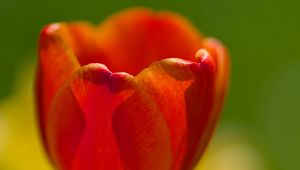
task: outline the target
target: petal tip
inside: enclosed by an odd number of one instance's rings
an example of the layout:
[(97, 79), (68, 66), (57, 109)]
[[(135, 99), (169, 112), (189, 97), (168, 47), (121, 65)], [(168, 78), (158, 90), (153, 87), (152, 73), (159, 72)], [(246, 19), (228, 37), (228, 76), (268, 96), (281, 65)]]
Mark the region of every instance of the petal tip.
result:
[(81, 79), (86, 80), (94, 84), (102, 84), (102, 83), (107, 81), (111, 75), (112, 74), (108, 68), (105, 65), (97, 63), (93, 63), (83, 66), (78, 72), (80, 78), (81, 76)]
[(110, 77), (109, 86), (110, 90), (115, 93), (127, 88), (131, 85), (132, 85), (132, 82), (134, 78), (133, 76), (125, 72), (116, 72), (118, 73), (113, 73)]
[(196, 52), (195, 56), (196, 60), (201, 63), (201, 62), (205, 62), (204, 61), (209, 59), (210, 57), (211, 59), (211, 54), (205, 49), (200, 49)]
[(60, 23), (54, 23), (52, 24), (51, 24), (45, 27), (44, 31), (46, 32), (44, 33), (51, 33), (56, 31), (60, 29), (61, 26)]
[(204, 68), (205, 69), (209, 71), (211, 73), (215, 74), (216, 69), (215, 62), (213, 57), (207, 49), (202, 48), (198, 50), (195, 55), (195, 58), (197, 62), (190, 64), (190, 70), (195, 74), (197, 74), (202, 71), (199, 71)]
[(50, 35), (52, 35), (54, 34), (58, 31), (62, 29), (62, 23), (56, 22), (58, 23), (53, 23), (49, 24), (42, 28), (40, 35), (41, 40), (42, 39)]
[(212, 56), (208, 50), (201, 48), (203, 49), (199, 49), (196, 53), (195, 57), (197, 61), (201, 64), (211, 65), (209, 66), (214, 67), (215, 67), (215, 64), (213, 56)]

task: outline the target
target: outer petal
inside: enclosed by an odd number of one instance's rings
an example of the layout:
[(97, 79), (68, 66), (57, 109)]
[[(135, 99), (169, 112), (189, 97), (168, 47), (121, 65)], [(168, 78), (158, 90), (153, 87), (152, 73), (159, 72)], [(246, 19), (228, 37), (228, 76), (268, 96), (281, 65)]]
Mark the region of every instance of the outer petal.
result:
[(215, 69), (213, 58), (210, 56), (201, 56), (200, 63), (197, 63), (179, 59), (167, 59), (153, 64), (136, 76), (136, 79), (145, 87), (147, 91), (156, 102), (160, 110), (163, 114), (170, 132), (171, 143), (172, 147), (173, 161), (172, 169), (192, 169), (192, 163), (195, 158), (198, 148), (204, 149), (209, 138), (204, 136), (207, 129), (207, 123), (210, 118), (211, 120), (211, 112), (213, 96)]
[(207, 143), (213, 132), (219, 117), (220, 112), (222, 108), (224, 101), (225, 94), (226, 94), (228, 89), (229, 69), (229, 59), (227, 51), (223, 45), (217, 40), (213, 38), (208, 38), (204, 40), (203, 44), (204, 48), (208, 50), (211, 55), (214, 59), (216, 64), (216, 74), (214, 79), (214, 85), (212, 86), (213, 90), (213, 101), (211, 106), (210, 117), (207, 121), (207, 125), (203, 136), (208, 139), (204, 139), (202, 144), (200, 144), (196, 151), (196, 155), (193, 161), (192, 162), (192, 166), (196, 165), (204, 150), (203, 146), (207, 145)]
[(109, 18), (98, 27), (96, 36), (97, 36), (99, 47), (105, 54), (108, 61), (106, 64), (112, 71), (125, 71), (132, 74), (137, 74), (144, 68), (148, 67), (152, 62), (162, 60), (160, 59), (175, 57), (185, 59), (193, 59), (194, 54), (201, 46), (201, 35), (182, 17), (173, 13), (163, 12), (153, 12), (153, 11), (141, 8), (136, 8), (123, 11)]
[[(56, 165), (63, 169), (71, 169), (75, 170), (88, 169), (169, 169), (171, 165), (171, 150), (169, 140), (169, 133), (165, 123), (161, 114), (154, 104), (142, 89), (138, 87), (132, 77), (125, 73), (110, 73), (105, 66), (98, 64), (91, 64), (84, 67), (78, 71), (71, 81), (67, 82), (61, 90), (56, 96), (52, 104), (47, 125), (47, 140), (49, 141), (50, 151)], [(71, 108), (71, 110), (64, 110), (65, 107)], [(67, 130), (73, 129), (71, 133)], [(77, 134), (73, 131), (80, 132)]]
[(224, 98), (224, 97), (228, 89), (229, 71), (229, 57), (228, 53), (226, 49), (222, 44), (222, 43), (217, 40), (213, 38), (208, 38), (204, 40), (203, 45), (210, 53), (213, 57), (216, 62), (217, 68), (216, 83), (215, 87), (216, 97), (216, 106), (220, 106), (219, 107), (215, 112), (219, 112), (222, 107), (221, 108)]
[[(73, 52), (69, 47), (65, 40), (70, 39), (66, 33), (65, 35), (66, 30), (62, 24), (53, 24), (48, 26), (43, 29), (40, 36), (39, 49), (39, 59), (37, 75), (37, 103), (40, 119), (42, 134), (43, 138), (45, 138), (45, 127), (46, 119), (50, 104), (54, 95), (61, 86), (65, 80), (69, 78), (79, 67), (79, 65)], [(46, 146), (47, 149), (47, 143)]]
[[(73, 73), (82, 65), (92, 62), (104, 62), (100, 49), (97, 48), (97, 44), (93, 38), (94, 34), (94, 28), (86, 23), (73, 23), (71, 24), (57, 23), (46, 26), (41, 32), (39, 44), (39, 61), (37, 75), (37, 96), (38, 108), (43, 139), (45, 138), (45, 128), (47, 121), (46, 119), (49, 109), (53, 97), (60, 88), (64, 81), (70, 78)], [(47, 149), (47, 141), (44, 141)]]

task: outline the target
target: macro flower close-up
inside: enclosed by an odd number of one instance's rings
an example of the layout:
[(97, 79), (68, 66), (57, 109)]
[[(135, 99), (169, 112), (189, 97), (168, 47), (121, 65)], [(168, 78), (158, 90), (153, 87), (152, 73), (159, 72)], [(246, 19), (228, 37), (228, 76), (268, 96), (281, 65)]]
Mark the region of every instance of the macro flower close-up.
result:
[(205, 37), (199, 32), (184, 18), (177, 14), (164, 11), (158, 12), (142, 8), (134, 8), (118, 12), (96, 26), (85, 22), (57, 23), (47, 25), (41, 32), (39, 42), (39, 57), (36, 84), (36, 100), (42, 137), (47, 154), (55, 168), (63, 170), (103, 169), (161, 170), (174, 169), (193, 169), (201, 157), (209, 141), (219, 117), (227, 89), (228, 75), (228, 54), (223, 45), (217, 39)]
[(300, 80), (297, 76), (300, 72), (299, 38), (300, 0), (253, 0), (249, 1), (229, 0), (204, 1), (200, 0), (183, 1), (179, 0), (116, 0), (104, 1), (86, 0), (82, 1), (46, 0), (1, 0), (0, 5), (0, 138), (0, 170), (295, 170), (299, 169), (300, 139), (299, 112)]

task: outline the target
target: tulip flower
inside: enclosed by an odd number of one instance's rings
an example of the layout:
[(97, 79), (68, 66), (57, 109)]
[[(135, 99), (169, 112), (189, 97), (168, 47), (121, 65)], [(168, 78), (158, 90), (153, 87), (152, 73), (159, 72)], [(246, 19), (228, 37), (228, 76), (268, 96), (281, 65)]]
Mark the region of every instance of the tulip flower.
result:
[(61, 170), (91, 170), (96, 169), (117, 170), (121, 169), (142, 170), (192, 169), (200, 158), (212, 134), (222, 106), (224, 96), (227, 90), (228, 70), (228, 60), (226, 50), (220, 42), (212, 38), (205, 38), (185, 19), (177, 14), (166, 12), (154, 12), (147, 9), (136, 8), (123, 11), (110, 17), (98, 26), (93, 26), (85, 22), (71, 23), (57, 23), (46, 26), (41, 33), (39, 43), (39, 58), (37, 76), (37, 103), (42, 136), (48, 156), (55, 167)]

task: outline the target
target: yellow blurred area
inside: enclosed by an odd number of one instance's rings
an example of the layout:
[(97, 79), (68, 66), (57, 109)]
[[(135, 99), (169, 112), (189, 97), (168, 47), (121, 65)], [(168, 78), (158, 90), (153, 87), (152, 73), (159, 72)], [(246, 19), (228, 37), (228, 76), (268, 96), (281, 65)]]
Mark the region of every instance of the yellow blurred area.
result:
[(267, 170), (266, 163), (259, 151), (251, 142), (252, 142), (250, 138), (246, 136), (243, 132), (239, 131), (237, 127), (232, 128), (223, 128), (217, 129), (219, 130), (214, 136), (205, 154), (196, 167), (195, 170)]
[(22, 69), (16, 80), (13, 94), (8, 98), (0, 102), (0, 170), (51, 170), (49, 163), (46, 157), (40, 142), (38, 129), (36, 120), (37, 118), (35, 114), (33, 99), (33, 92), (34, 66), (30, 65)]
[[(34, 108), (33, 96), (34, 68), (32, 64), (22, 69), (16, 80), (15, 90), (11, 96), (0, 103), (0, 170), (53, 170), (48, 161), (39, 138), (37, 119)], [(239, 128), (235, 127), (231, 128), (226, 128), (219, 128), (203, 158), (201, 160), (195, 169), (196, 170), (265, 170), (264, 161), (260, 155), (258, 150), (251, 144), (251, 140), (242, 132), (238, 131)]]

